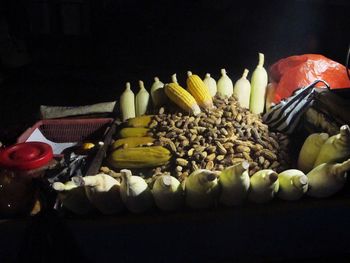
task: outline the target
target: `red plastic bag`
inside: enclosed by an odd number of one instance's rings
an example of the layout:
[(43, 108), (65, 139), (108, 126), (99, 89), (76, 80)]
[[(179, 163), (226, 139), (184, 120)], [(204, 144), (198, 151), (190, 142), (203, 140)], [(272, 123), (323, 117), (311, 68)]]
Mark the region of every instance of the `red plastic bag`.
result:
[(270, 101), (274, 103), (279, 103), (281, 99), (286, 98), (292, 95), (293, 91), (299, 88), (304, 87), (315, 81), (317, 79), (321, 79), (325, 81), (330, 85), (331, 89), (346, 88), (350, 88), (350, 81), (348, 78), (345, 66), (338, 63), (321, 55), (315, 54), (305, 54), (298, 56), (291, 56), (280, 60), (273, 64), (269, 69), (269, 74), (272, 85), (271, 86), (272, 91), (270, 94)]

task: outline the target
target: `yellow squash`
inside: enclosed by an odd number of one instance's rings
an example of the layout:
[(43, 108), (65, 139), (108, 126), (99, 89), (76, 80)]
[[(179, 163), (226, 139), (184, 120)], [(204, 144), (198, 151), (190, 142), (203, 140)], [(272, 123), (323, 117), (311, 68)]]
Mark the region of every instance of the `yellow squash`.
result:
[(163, 165), (167, 163), (171, 157), (170, 151), (165, 148), (161, 146), (152, 146), (150, 147), (141, 147), (121, 149), (115, 150), (109, 157), (109, 162), (112, 167), (116, 169), (127, 168), (131, 169), (132, 168), (143, 168), (154, 167)]
[(121, 129), (119, 133), (119, 137), (123, 138), (134, 137), (145, 137), (149, 131), (149, 129), (140, 127), (142, 128), (126, 127), (128, 128), (125, 128)]
[(123, 148), (130, 148), (135, 147), (149, 143), (153, 143), (155, 139), (151, 137), (129, 137), (125, 138), (119, 139), (114, 142), (111, 147), (113, 150), (118, 148), (124, 145), (127, 146)]
[(147, 127), (150, 123), (152, 119), (152, 115), (144, 115), (142, 116), (137, 117), (129, 119), (128, 118), (127, 125), (129, 127), (133, 127), (137, 128), (142, 127)]

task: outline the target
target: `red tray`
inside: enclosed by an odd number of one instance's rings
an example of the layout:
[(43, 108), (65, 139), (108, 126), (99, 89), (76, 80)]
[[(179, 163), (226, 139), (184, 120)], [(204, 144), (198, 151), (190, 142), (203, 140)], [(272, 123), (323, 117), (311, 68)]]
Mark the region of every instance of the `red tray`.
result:
[(47, 139), (57, 143), (68, 142), (81, 142), (87, 139), (91, 140), (95, 139), (100, 139), (102, 140), (105, 134), (107, 127), (109, 127), (113, 120), (112, 118), (100, 118), (96, 119), (65, 119), (43, 120), (39, 121), (29, 128), (18, 137), (17, 143), (25, 142), (30, 136), (37, 127)]

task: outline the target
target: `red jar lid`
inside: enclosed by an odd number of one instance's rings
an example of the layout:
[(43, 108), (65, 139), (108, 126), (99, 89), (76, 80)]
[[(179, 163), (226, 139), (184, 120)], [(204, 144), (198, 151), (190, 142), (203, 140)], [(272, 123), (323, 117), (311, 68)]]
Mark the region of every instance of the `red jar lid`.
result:
[(29, 170), (39, 168), (47, 164), (53, 157), (53, 152), (51, 146), (45, 143), (39, 142), (25, 142), (23, 143), (19, 143), (1, 150), (0, 151), (0, 166), (7, 168), (19, 170)]

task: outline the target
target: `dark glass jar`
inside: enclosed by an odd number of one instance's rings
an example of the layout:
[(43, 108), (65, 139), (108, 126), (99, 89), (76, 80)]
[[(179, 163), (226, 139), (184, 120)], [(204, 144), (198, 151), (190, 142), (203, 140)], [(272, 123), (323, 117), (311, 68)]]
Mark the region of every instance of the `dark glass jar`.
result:
[(11, 146), (0, 151), (0, 215), (3, 217), (8, 217), (25, 215), (29, 214), (33, 207), (38, 193), (37, 180), (42, 177), (45, 172), (45, 169), (52, 159), (53, 158), (53, 154), (51, 146), (45, 143), (37, 142), (29, 142), (27, 143), (22, 143)]

